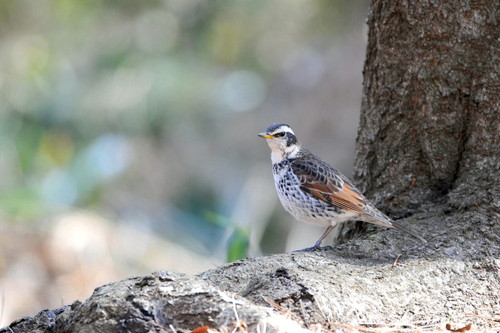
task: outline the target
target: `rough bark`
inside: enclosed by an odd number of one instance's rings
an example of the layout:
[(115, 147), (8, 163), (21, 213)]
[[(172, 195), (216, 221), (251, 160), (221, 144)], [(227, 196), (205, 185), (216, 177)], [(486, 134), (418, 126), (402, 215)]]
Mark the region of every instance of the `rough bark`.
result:
[(255, 305), (236, 295), (224, 292), (199, 278), (168, 272), (159, 272), (146, 276), (134, 277), (97, 288), (91, 297), (84, 302), (77, 302), (56, 310), (46, 310), (31, 318), (23, 318), (0, 330), (6, 333), (31, 332), (41, 333), (56, 332), (105, 332), (190, 332), (196, 328), (200, 332), (206, 332), (206, 328), (210, 327), (234, 329), (241, 326), (251, 331), (284, 332), (284, 328), (290, 332), (306, 332), (299, 324), (267, 308)]
[(390, 211), (401, 214), (406, 210), (418, 207), (424, 203), (446, 198), (454, 207), (471, 208), (482, 206), (499, 211), (500, 162), (499, 154), (500, 140), (500, 87), (499, 83), (500, 47), (498, 23), (499, 3), (491, 0), (466, 1), (460, 0), (442, 1), (428, 0), (408, 1), (373, 0), (369, 16), (369, 35), (364, 74), (364, 86), (361, 115), (357, 144), (357, 156), (354, 177), (365, 192)]

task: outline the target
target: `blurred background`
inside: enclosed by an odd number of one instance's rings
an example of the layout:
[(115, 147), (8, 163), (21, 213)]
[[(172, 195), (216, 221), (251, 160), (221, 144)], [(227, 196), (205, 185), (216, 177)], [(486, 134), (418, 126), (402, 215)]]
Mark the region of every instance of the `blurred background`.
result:
[(283, 252), (311, 246), (323, 229), (301, 224), (283, 211), (275, 193), (268, 146), (257, 134), (274, 122), (288, 122), (305, 145), (350, 176), (362, 90), (362, 70), (366, 40), (368, 1), (284, 0), (248, 0), (226, 1), (178, 0), (108, 1), (100, 0), (2, 0), (0, 9), (0, 328), (22, 316), (34, 315), (42, 309), (57, 307), (87, 298), (98, 285), (160, 269), (194, 274), (238, 258)]

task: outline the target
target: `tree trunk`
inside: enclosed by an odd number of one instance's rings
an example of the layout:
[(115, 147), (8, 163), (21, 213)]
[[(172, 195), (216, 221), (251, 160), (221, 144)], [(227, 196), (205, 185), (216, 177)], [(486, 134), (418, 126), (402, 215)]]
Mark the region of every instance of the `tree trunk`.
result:
[(373, 198), (390, 213), (401, 215), (426, 203), (446, 200), (455, 208), (468, 208), (481, 207), (498, 212), (499, 204), (500, 95), (499, 81), (500, 49), (498, 22), (499, 2), (488, 0), (470, 1), (456, 0), (444, 1), (422, 0), (408, 1), (373, 0), (369, 17), (369, 35), (364, 74), (363, 96), (358, 137), (354, 178), (368, 196)]

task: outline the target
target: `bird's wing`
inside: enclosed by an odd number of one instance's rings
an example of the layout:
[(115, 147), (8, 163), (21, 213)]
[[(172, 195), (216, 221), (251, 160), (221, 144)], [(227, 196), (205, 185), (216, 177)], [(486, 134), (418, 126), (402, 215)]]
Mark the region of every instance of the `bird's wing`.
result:
[(324, 202), (350, 212), (365, 213), (360, 216), (371, 217), (370, 219), (361, 219), (364, 221), (376, 224), (381, 226), (397, 228), (406, 232), (426, 243), (427, 241), (415, 232), (408, 228), (395, 222), (390, 219), (368, 202), (366, 198), (336, 169), (320, 159), (311, 156), (308, 160), (298, 158), (291, 163), (292, 168), (300, 183), (301, 190)]
[(329, 204), (340, 208), (349, 211), (362, 213), (366, 213), (364, 207), (368, 204), (363, 195), (351, 184), (341, 176), (340, 172), (325, 162), (319, 159), (313, 162), (297, 159), (292, 162), (292, 167), (300, 182), (300, 189), (305, 192), (308, 193), (317, 199)]

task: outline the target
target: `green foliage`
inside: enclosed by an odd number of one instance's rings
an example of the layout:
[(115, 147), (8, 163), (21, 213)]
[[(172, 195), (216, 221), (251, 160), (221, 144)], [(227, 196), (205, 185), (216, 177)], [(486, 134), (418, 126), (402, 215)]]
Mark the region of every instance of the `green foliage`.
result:
[(235, 228), (231, 237), (228, 244), (227, 251), (227, 262), (230, 262), (245, 258), (246, 258), (248, 254), (249, 240), (249, 231), (245, 229), (241, 228)]
[(41, 199), (35, 189), (19, 187), (0, 195), (0, 210), (9, 215), (9, 216), (17, 221), (25, 222), (26, 221), (31, 221), (38, 217), (45, 212), (41, 203)]
[(204, 215), (206, 221), (221, 228), (229, 229), (231, 235), (227, 242), (227, 250), (226, 261), (230, 262), (241, 259), (247, 257), (249, 245), (250, 233), (249, 229), (240, 225), (228, 218), (212, 211), (206, 211)]

